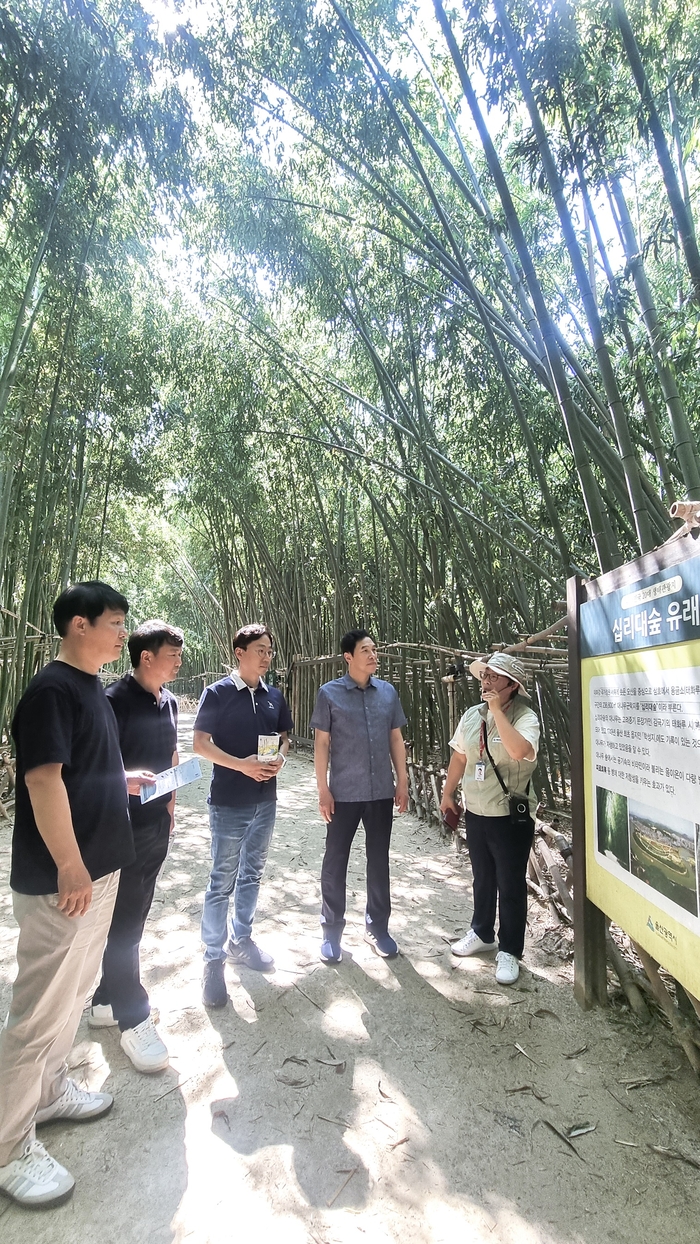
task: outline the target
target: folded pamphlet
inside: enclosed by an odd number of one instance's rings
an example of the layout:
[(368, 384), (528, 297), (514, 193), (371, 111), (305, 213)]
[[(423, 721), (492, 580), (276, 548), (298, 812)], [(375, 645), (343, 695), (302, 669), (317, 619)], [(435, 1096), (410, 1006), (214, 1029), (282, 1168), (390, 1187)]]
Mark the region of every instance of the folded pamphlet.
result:
[(258, 735), (258, 746), (257, 759), (261, 762), (269, 762), (275, 760), (279, 751), (280, 735), (277, 733), (266, 735)]
[(148, 802), (196, 780), (201, 777), (201, 766), (198, 758), (194, 757), (189, 760), (156, 775), (155, 782), (141, 787), (140, 798), (142, 803)]

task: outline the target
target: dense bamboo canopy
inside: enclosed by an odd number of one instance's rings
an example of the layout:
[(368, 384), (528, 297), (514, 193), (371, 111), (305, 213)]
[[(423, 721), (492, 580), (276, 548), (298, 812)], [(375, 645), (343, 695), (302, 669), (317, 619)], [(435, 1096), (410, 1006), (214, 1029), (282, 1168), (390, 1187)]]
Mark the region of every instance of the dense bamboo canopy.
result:
[[(49, 604), (67, 581), (100, 575), (126, 591), (135, 617), (163, 613), (186, 628), (190, 653), (209, 669), (228, 659), (238, 621), (265, 615), (275, 629), (282, 658), (333, 651), (348, 623), (369, 625), (384, 639), (480, 650), (552, 624), (570, 572), (597, 574), (669, 538), (668, 506), (678, 497), (699, 498), (700, 258), (694, 225), (699, 187), (700, 8), (696, 2), (493, 0), (416, 7), (391, 0), (361, 0), (345, 8), (334, 0), (228, 0), (202, 8), (101, 0), (14, 0), (0, 11), (0, 573), (5, 632), (49, 628)], [(22, 643), (4, 695), (14, 695), (26, 674)]]

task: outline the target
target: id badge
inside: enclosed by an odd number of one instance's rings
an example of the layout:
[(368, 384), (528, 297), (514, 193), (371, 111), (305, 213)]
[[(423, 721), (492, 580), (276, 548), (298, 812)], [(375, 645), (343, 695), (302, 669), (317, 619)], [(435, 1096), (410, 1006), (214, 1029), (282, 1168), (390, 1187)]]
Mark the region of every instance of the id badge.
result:
[(485, 779), (485, 762), (478, 762), (475, 764), (474, 775), (474, 780), (478, 782), (483, 782)]

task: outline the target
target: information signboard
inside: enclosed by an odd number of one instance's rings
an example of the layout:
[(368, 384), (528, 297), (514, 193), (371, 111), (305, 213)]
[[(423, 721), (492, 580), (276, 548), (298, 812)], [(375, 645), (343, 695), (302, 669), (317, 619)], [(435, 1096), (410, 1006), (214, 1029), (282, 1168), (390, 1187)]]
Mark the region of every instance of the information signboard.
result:
[[(607, 591), (604, 579), (598, 581), (600, 593), (580, 603), (579, 626), (587, 897), (656, 959), (695, 996), (700, 996), (700, 615), (700, 555), (677, 552), (670, 546), (667, 558), (680, 558), (673, 564), (661, 565), (634, 578), (634, 565), (605, 578), (620, 585)], [(635, 565), (640, 570), (649, 565), (648, 556)]]

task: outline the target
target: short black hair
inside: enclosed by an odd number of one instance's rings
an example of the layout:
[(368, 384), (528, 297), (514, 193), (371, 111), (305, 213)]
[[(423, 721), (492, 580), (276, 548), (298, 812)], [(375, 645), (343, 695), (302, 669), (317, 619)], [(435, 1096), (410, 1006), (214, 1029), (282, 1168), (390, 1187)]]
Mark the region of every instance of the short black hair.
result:
[(341, 654), (354, 654), (355, 648), (363, 639), (368, 638), (373, 640), (373, 636), (365, 630), (361, 629), (355, 629), (346, 633), (341, 640)]
[(153, 619), (140, 624), (130, 635), (127, 642), (132, 665), (135, 669), (139, 666), (142, 653), (146, 650), (157, 654), (164, 645), (182, 647), (184, 643), (184, 633), (181, 629), (159, 619)]
[(235, 633), (233, 644), (234, 650), (238, 648), (246, 650), (249, 645), (263, 636), (267, 635), (272, 645), (274, 645), (274, 640), (271, 632), (265, 623), (251, 623), (243, 626)]
[(106, 610), (127, 613), (129, 608), (128, 600), (115, 589), (103, 581), (96, 580), (80, 582), (64, 590), (56, 600), (53, 607), (53, 619), (56, 630), (61, 637), (67, 636), (69, 624), (73, 617), (86, 617), (92, 625)]

